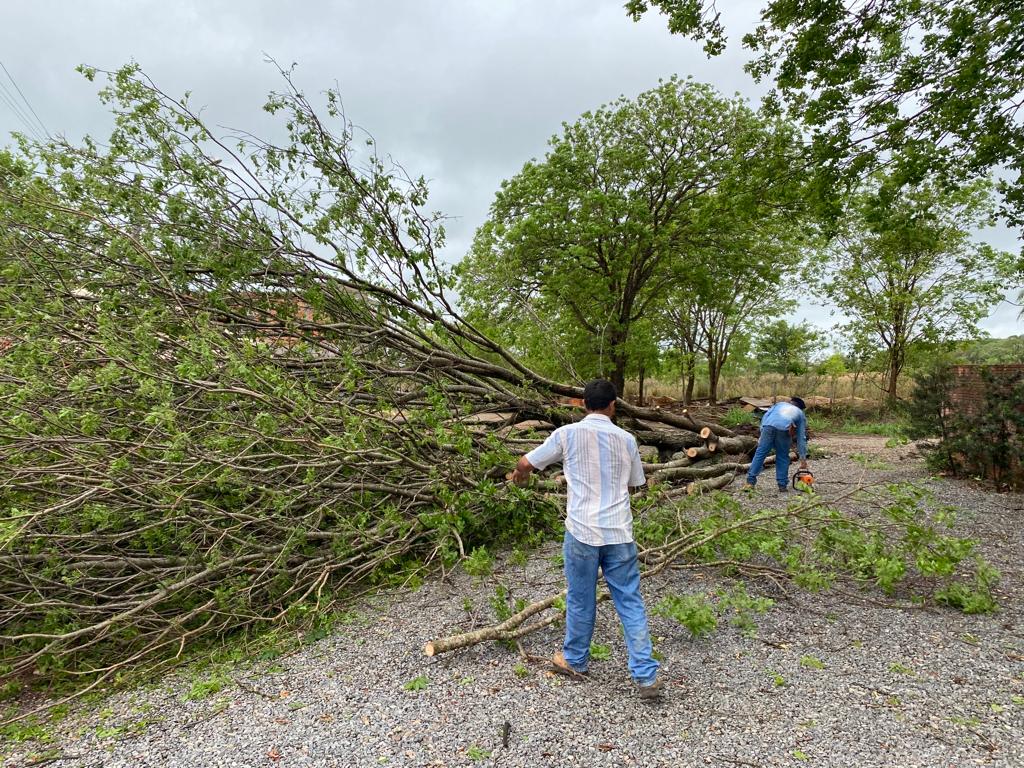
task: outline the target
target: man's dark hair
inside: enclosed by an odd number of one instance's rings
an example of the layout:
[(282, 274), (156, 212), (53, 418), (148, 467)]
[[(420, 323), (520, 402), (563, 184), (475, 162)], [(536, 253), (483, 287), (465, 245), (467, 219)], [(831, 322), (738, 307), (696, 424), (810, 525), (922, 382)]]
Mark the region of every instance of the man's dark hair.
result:
[(794, 405), (795, 405), (802, 410), (806, 410), (806, 405), (804, 400), (798, 396), (792, 396), (789, 401)]
[(618, 398), (615, 387), (610, 381), (603, 379), (596, 379), (587, 383), (584, 388), (583, 397), (587, 411), (596, 411), (605, 409)]

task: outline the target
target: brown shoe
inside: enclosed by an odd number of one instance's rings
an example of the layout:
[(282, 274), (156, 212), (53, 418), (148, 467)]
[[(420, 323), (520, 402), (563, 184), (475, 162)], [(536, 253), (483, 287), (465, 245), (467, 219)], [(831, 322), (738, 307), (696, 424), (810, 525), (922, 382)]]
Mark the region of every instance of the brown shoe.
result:
[(580, 671), (570, 666), (564, 657), (563, 653), (560, 651), (554, 654), (551, 660), (551, 671), (558, 674), (570, 677), (586, 677), (590, 671)]
[(663, 693), (663, 683), (660, 678), (656, 678), (650, 685), (638, 685), (639, 695), (641, 701), (649, 703), (659, 701)]

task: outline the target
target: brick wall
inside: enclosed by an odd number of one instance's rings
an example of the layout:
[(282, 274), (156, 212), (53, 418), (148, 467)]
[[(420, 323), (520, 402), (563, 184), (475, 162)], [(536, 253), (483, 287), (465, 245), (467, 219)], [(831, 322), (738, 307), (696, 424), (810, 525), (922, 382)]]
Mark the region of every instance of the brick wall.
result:
[(979, 412), (983, 406), (986, 385), (982, 375), (982, 370), (988, 370), (991, 375), (997, 378), (1002, 378), (1017, 374), (1024, 373), (1024, 364), (1007, 364), (1005, 365), (961, 365), (953, 367), (954, 381), (953, 389), (951, 393), (951, 404), (960, 412), (967, 415)]
[[(974, 451), (967, 446), (957, 460), (972, 474), (982, 474), (995, 482), (998, 488), (1024, 489), (1024, 443), (1018, 421), (1011, 416), (1006, 422), (996, 447), (1003, 449), (993, 453), (984, 450)], [(984, 407), (987, 384), (982, 375), (986, 373), (995, 382), (1005, 381), (1008, 385), (1024, 376), (1024, 364), (1007, 365), (970, 365), (954, 366), (952, 370), (954, 381), (950, 399), (952, 408), (960, 417), (967, 417), (966, 425), (971, 423), (971, 416), (981, 414)], [(1011, 413), (1015, 411), (1024, 414), (1024, 402), (1010, 402)], [(992, 440), (990, 424), (988, 439)], [(969, 438), (972, 431), (967, 427)]]

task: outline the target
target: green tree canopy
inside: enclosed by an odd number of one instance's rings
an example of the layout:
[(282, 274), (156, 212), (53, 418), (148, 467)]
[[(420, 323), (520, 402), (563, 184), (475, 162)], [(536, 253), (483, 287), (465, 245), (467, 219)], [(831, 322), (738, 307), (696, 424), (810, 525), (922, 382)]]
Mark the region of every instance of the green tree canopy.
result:
[[(1001, 186), (1009, 221), (1019, 226), (1024, 220), (1024, 114), (1020, 109), (1024, 88), (1024, 4), (986, 0), (865, 0), (800, 3), (789, 0), (768, 0), (761, 9), (761, 24), (742, 40), (755, 54), (746, 69), (759, 78), (774, 78), (780, 98), (790, 112), (812, 130), (814, 158), (826, 188), (839, 176), (854, 179), (881, 160), (889, 161), (895, 183), (916, 182), (936, 174), (954, 178), (986, 176), (994, 169), (1005, 168), (1010, 176)], [(710, 56), (725, 48), (725, 34), (712, 0), (629, 0), (624, 7), (634, 20), (653, 7), (667, 15), (670, 31), (703, 40)]]
[[(731, 354), (734, 340), (740, 334), (754, 332), (764, 317), (783, 312), (792, 306), (791, 298), (798, 285), (797, 270), (806, 253), (800, 247), (811, 240), (809, 233), (795, 223), (790, 211), (781, 213), (765, 210), (750, 218), (745, 210), (730, 222), (722, 219), (715, 224), (724, 232), (716, 242), (688, 264), (685, 280), (674, 284), (662, 305), (667, 316), (665, 341), (680, 352), (683, 363), (694, 358), (684, 353), (690, 346), (707, 361), (709, 400), (716, 403), (721, 373)], [(684, 401), (690, 399), (692, 368), (684, 371)]]
[[(792, 169), (799, 150), (794, 130), (786, 123), (761, 117), (739, 99), (725, 99), (708, 86), (674, 77), (631, 101), (624, 98), (583, 116), (550, 141), (550, 150), (542, 161), (530, 160), (516, 177), (504, 182), (460, 270), (460, 291), (474, 318), (500, 335), (517, 352), (543, 351), (544, 356), (562, 355), (580, 376), (607, 375), (621, 388), (635, 361), (649, 357), (650, 336), (635, 334), (636, 322), (651, 316), (673, 285), (696, 284), (695, 265), (751, 258), (753, 238), (736, 224), (795, 215), (801, 205), (801, 186)], [(558, 353), (551, 348), (566, 343)]]
[(887, 371), (886, 388), (891, 401), (896, 398), (898, 380), (913, 344), (944, 342), (978, 335), (977, 324), (1002, 297), (1002, 275), (1010, 270), (1010, 256), (973, 240), (972, 231), (990, 221), (993, 214), (988, 185), (980, 182), (960, 190), (944, 191), (930, 184), (906, 189), (896, 198), (878, 192), (886, 187), (880, 180), (853, 200), (841, 232), (831, 246), (831, 265), (817, 282), (822, 293), (850, 318), (844, 327), (850, 334), (884, 350)]
[(756, 338), (755, 349), (755, 356), (765, 370), (782, 373), (785, 379), (789, 374), (798, 375), (803, 374), (808, 369), (811, 357), (822, 347), (823, 341), (820, 333), (807, 323), (792, 324), (785, 320), (778, 320), (763, 326)]

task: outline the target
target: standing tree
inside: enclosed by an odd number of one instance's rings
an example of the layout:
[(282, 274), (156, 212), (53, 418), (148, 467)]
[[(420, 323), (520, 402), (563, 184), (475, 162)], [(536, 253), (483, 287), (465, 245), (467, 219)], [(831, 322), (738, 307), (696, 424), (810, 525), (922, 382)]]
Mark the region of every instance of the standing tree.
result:
[(683, 404), (688, 405), (692, 402), (696, 380), (696, 372), (704, 342), (702, 327), (696, 318), (699, 308), (699, 298), (694, 292), (687, 290), (674, 290), (668, 294), (657, 317), (656, 332), (664, 341), (671, 353), (678, 363)]
[[(672, 287), (688, 279), (691, 260), (711, 257), (719, 240), (727, 247), (734, 237), (721, 226), (732, 226), (741, 210), (748, 222), (763, 214), (781, 215), (799, 206), (799, 187), (792, 170), (798, 147), (792, 126), (758, 116), (740, 99), (724, 99), (708, 86), (672, 78), (632, 102), (623, 98), (566, 126), (543, 161), (529, 161), (515, 178), (504, 182), (461, 270), (460, 291), (472, 315), (500, 328), (513, 350), (537, 340), (537, 327), (556, 328), (576, 346), (565, 353), (582, 375), (605, 374), (621, 391), (633, 360), (643, 358), (650, 341), (634, 334), (636, 322), (651, 314)], [(545, 354), (549, 357), (557, 337), (551, 336)]]
[(832, 245), (832, 267), (819, 278), (820, 290), (851, 319), (844, 326), (852, 335), (882, 349), (885, 355), (886, 389), (890, 404), (896, 400), (898, 381), (911, 345), (920, 342), (943, 342), (977, 335), (977, 323), (1001, 297), (1003, 283), (999, 276), (1010, 270), (1010, 256), (972, 240), (972, 231), (990, 222), (992, 214), (988, 184), (979, 183), (949, 193), (928, 184), (906, 189), (898, 198), (884, 194), (886, 187), (880, 183), (875, 188), (861, 193), (853, 202), (841, 232)]
[(793, 276), (803, 256), (800, 246), (808, 239), (802, 227), (796, 225), (789, 212), (769, 209), (761, 211), (733, 210), (731, 221), (720, 220), (718, 229), (727, 234), (711, 246), (710, 258), (700, 260), (690, 271), (686, 289), (693, 291), (698, 298), (694, 312), (701, 342), (700, 350), (708, 360), (709, 400), (716, 403), (722, 371), (729, 357), (734, 339), (740, 332), (752, 332), (761, 318), (781, 315), (792, 304), (789, 298), (795, 287)]
[(763, 368), (783, 375), (783, 383), (787, 381), (789, 375), (800, 375), (807, 371), (812, 356), (822, 345), (821, 334), (806, 323), (791, 324), (785, 320), (781, 319), (763, 326), (756, 340), (755, 355)]
[(782, 207), (781, 214), (769, 209), (731, 209), (724, 204), (716, 213), (711, 229), (719, 235), (705, 245), (700, 256), (687, 261), (684, 279), (674, 285), (661, 305), (663, 341), (679, 351), (683, 366), (684, 402), (690, 402), (698, 355), (707, 361), (709, 400), (717, 402), (722, 371), (729, 357), (734, 339), (741, 333), (753, 331), (758, 318), (782, 313), (789, 306), (793, 283), (790, 277), (802, 257), (801, 246), (808, 239), (802, 227), (794, 226), (791, 208)]
[(828, 377), (830, 382), (830, 404), (835, 402), (838, 379), (847, 373), (847, 369), (845, 359), (841, 353), (835, 352), (819, 364), (818, 371), (820, 374)]

